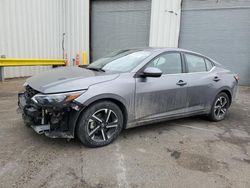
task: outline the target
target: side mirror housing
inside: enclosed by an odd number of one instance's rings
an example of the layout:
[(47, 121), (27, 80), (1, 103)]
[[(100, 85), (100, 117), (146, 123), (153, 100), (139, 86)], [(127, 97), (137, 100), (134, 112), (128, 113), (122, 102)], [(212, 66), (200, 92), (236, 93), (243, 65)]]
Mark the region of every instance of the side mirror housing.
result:
[(146, 77), (160, 77), (162, 75), (162, 71), (158, 68), (152, 67), (148, 67), (142, 72), (141, 76)]

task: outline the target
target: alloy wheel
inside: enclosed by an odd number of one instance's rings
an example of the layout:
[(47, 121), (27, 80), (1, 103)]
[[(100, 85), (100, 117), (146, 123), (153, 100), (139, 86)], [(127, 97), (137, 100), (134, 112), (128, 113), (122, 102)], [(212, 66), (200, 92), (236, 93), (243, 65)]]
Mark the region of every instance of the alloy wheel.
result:
[(216, 116), (216, 118), (221, 119), (223, 119), (227, 111), (227, 104), (228, 102), (226, 98), (227, 97), (221, 96), (216, 100), (214, 108), (214, 116)]
[(107, 141), (112, 138), (112, 137), (118, 130), (118, 126), (119, 120), (116, 114), (113, 110), (107, 108), (103, 108), (103, 109), (98, 110), (92, 114), (88, 121), (87, 126), (87, 133), (90, 139), (96, 142), (103, 142)]

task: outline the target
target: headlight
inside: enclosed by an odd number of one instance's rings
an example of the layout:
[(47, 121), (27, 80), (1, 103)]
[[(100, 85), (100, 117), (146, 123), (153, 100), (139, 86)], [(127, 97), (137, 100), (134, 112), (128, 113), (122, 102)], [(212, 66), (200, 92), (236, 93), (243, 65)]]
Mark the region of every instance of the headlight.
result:
[(72, 101), (78, 97), (87, 90), (81, 90), (83, 91), (71, 92), (66, 93), (52, 94), (37, 94), (31, 98), (36, 103), (43, 105), (54, 105), (64, 103), (68, 103)]

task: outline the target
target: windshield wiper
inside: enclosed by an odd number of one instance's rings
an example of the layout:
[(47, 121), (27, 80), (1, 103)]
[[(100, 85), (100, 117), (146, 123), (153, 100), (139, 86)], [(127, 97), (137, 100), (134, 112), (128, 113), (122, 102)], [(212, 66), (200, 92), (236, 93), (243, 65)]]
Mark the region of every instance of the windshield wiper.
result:
[(101, 72), (105, 72), (105, 70), (101, 68), (95, 67), (88, 67), (85, 69), (87, 69), (100, 72), (101, 70)]

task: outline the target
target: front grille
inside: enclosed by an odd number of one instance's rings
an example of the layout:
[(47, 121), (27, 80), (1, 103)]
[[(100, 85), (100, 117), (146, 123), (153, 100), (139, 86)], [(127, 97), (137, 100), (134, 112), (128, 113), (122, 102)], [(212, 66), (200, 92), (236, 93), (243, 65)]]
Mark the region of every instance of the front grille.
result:
[(39, 93), (39, 92), (35, 90), (31, 87), (28, 85), (24, 88), (26, 89), (24, 93), (26, 98), (30, 98), (29, 99), (33, 97), (35, 94)]

